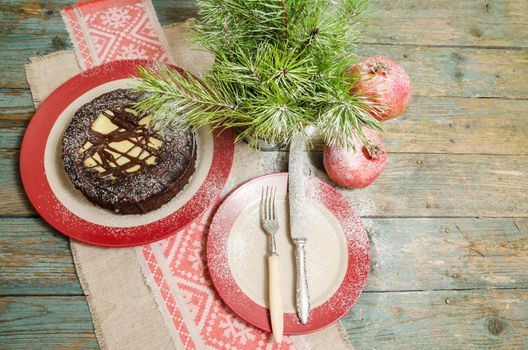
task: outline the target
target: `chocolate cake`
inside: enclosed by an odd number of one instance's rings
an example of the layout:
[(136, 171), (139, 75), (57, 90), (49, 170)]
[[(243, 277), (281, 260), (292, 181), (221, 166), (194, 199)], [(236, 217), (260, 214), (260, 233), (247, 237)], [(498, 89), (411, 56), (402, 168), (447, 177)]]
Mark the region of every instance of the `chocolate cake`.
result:
[(119, 89), (104, 94), (84, 105), (76, 112), (64, 135), (62, 145), (62, 155), (65, 171), (77, 189), (94, 204), (121, 214), (141, 214), (157, 209), (170, 200), (186, 185), (195, 170), (196, 154), (196, 142), (194, 133), (189, 128), (170, 126), (161, 129), (151, 126), (149, 115), (139, 115), (132, 107), (145, 96), (129, 89)]

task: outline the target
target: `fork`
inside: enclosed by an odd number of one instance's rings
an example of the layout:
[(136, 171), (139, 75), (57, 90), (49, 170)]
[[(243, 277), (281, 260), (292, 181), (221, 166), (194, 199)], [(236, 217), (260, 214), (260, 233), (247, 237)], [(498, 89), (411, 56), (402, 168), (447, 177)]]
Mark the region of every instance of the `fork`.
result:
[(275, 239), (275, 235), (279, 228), (276, 205), (276, 194), (277, 190), (276, 186), (268, 186), (262, 189), (262, 193), (260, 207), (260, 219), (262, 227), (269, 237), (270, 244), (270, 248), (268, 256), (268, 280), (271, 327), (274, 338), (277, 343), (281, 343), (283, 334), (283, 315), (282, 296), (280, 276), (280, 258), (277, 252), (277, 248)]

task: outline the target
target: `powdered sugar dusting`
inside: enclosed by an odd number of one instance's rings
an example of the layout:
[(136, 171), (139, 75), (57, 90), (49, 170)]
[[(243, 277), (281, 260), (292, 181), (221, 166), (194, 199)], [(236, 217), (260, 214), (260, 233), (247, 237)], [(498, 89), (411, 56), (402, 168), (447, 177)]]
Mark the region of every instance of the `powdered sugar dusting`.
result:
[[(364, 286), (369, 268), (369, 241), (361, 222), (350, 203), (330, 186), (315, 178), (306, 178), (307, 199), (305, 203), (308, 235), (307, 246), (307, 268), (311, 289), (312, 305), (316, 308), (324, 304), (324, 312), (346, 312), (360, 294)], [(212, 224), (208, 243), (209, 265), (215, 280), (232, 288), (239, 288), (254, 302), (263, 307), (267, 306), (266, 277), (266, 256), (268, 249), (267, 239), (259, 224), (259, 193), (256, 187), (265, 186), (268, 177), (262, 177), (256, 186), (249, 184), (238, 189), (225, 203), (218, 211)], [(288, 207), (286, 196), (286, 176), (277, 174), (272, 176), (284, 177), (282, 183), (273, 182), (278, 188), (280, 230), (277, 235), (278, 246), (281, 259), (285, 311), (294, 313), (294, 247), (289, 237)]]
[(329, 185), (313, 178), (309, 178), (307, 189), (310, 197), (330, 208), (340, 223), (347, 242), (349, 253), (348, 270), (345, 279), (347, 283), (343, 283), (342, 288), (339, 292), (331, 298), (327, 304), (329, 311), (336, 310), (343, 310), (344, 313), (353, 305), (363, 290), (366, 283), (370, 266), (370, 245), (367, 233), (359, 216), (352, 205), (346, 199), (343, 195), (336, 191)]
[(304, 162), (306, 155), (304, 151), (304, 140), (302, 135), (297, 135), (292, 141), (291, 145), (290, 145), (288, 182), (289, 200), (290, 220), (291, 234), (293, 239), (302, 239), (306, 238), (306, 229), (305, 210), (306, 206), (305, 193), (305, 185)]
[[(346, 269), (347, 256), (346, 243), (339, 224), (333, 215), (325, 208), (313, 201), (307, 200), (306, 204), (307, 234), (309, 238), (306, 245), (308, 259), (307, 267), (312, 303), (314, 307), (320, 305), (333, 295), (343, 280)], [(229, 266), (238, 285), (250, 298), (262, 306), (267, 307), (266, 260), (268, 249), (268, 238), (259, 226), (259, 201), (257, 200), (243, 210), (231, 229), (228, 241), (227, 251)], [(295, 307), (295, 271), (294, 246), (290, 238), (288, 218), (288, 207), (286, 193), (281, 193), (277, 204), (280, 228), (276, 235), (278, 251), (281, 258), (281, 270), (284, 310), (293, 314)]]

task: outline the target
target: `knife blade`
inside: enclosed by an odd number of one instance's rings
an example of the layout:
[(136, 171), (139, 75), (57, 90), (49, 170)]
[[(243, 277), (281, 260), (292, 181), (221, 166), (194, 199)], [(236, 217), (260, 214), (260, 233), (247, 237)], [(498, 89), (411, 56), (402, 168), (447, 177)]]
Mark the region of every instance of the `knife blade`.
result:
[(306, 272), (306, 260), (305, 245), (307, 240), (306, 223), (306, 218), (305, 214), (306, 208), (305, 188), (304, 163), (305, 156), (304, 147), (304, 139), (302, 134), (297, 134), (292, 140), (290, 145), (289, 164), (288, 187), (289, 208), (290, 214), (290, 233), (292, 240), (295, 245), (296, 277), (296, 310), (299, 321), (303, 324), (308, 323), (310, 307), (308, 284)]

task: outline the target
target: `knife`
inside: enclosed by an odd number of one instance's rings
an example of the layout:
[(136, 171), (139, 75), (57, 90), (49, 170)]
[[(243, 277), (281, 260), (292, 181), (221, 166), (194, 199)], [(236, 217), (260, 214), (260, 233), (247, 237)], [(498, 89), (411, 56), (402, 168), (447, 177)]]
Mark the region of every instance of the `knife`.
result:
[(305, 155), (304, 148), (304, 136), (300, 133), (294, 137), (290, 145), (288, 183), (290, 219), (290, 233), (292, 240), (295, 245), (296, 277), (296, 306), (297, 316), (301, 324), (306, 324), (309, 318), (310, 304), (307, 278), (306, 271), (306, 263), (305, 244), (307, 240), (305, 208), (306, 204), (305, 197), (305, 178), (303, 168)]

